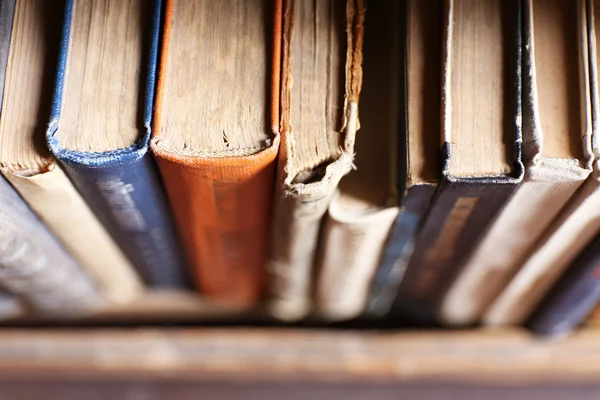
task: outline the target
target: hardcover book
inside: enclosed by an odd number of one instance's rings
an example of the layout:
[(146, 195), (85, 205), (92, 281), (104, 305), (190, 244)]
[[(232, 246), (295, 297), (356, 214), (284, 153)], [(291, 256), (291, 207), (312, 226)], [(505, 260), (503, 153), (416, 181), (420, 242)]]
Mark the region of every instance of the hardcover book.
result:
[(107, 299), (120, 302), (129, 300), (137, 295), (141, 288), (140, 280), (125, 256), (109, 235), (47, 149), (44, 134), (50, 109), (54, 76), (60, 40), (61, 3), (55, 4), (33, 0), (2, 1), (0, 12), (1, 63), (7, 69), (0, 76), (2, 100), (0, 124), (0, 171), (97, 284)]
[(537, 334), (545, 336), (556, 337), (566, 335), (584, 321), (598, 303), (600, 299), (600, 236), (592, 240), (589, 244), (569, 267), (546, 296), (527, 323), (528, 327)]
[(442, 297), (467, 257), (512, 194), (524, 174), (521, 159), (521, 79), (520, 75), (521, 45), (520, 2), (497, 0), (478, 2), (462, 0), (449, 0), (445, 2), (442, 92), (442, 178), (403, 279), (394, 306), (396, 312), (402, 312), (423, 323), (433, 323)]
[(146, 283), (152, 287), (173, 288), (188, 288), (187, 275), (161, 183), (148, 147), (150, 137), (161, 8), (160, 2), (148, 2), (141, 0), (103, 0), (92, 2), (77, 0), (67, 0), (50, 121), (46, 135), (48, 146), (93, 210), (130, 259)]
[(439, 317), (445, 324), (466, 325), (479, 321), (485, 311), (519, 271), (547, 229), (591, 172), (593, 158), (590, 147), (591, 124), (587, 49), (587, 35), (585, 31), (585, 2), (566, 2), (562, 0), (524, 0), (524, 18), (525, 34), (523, 83), (526, 102), (523, 108), (523, 158), (526, 168), (524, 180), (466, 265), (444, 300)]
[(439, 120), (423, 124), (423, 113), (439, 114), (441, 35), (441, 24), (435, 29), (441, 21), (441, 2), (399, 2), (394, 0), (370, 3), (365, 21), (365, 34), (360, 116), (361, 130), (356, 139), (354, 169), (343, 178), (326, 214), (320, 240), (320, 259), (318, 263), (317, 310), (320, 316), (332, 320), (355, 318), (366, 310), (370, 314), (384, 314), (390, 307), (414, 243), (415, 236), (435, 188), (439, 173)]
[(390, 229), (400, 210), (391, 204), (397, 203), (398, 192), (394, 185), (396, 181), (394, 166), (398, 162), (397, 149), (399, 121), (398, 105), (400, 84), (400, 44), (399, 3), (394, 0), (384, 0), (369, 4), (364, 26), (366, 34), (363, 49), (363, 82), (360, 113), (361, 132), (356, 136), (354, 165), (355, 169), (342, 178), (325, 215), (319, 240), (320, 256), (317, 260), (316, 297), (315, 311), (321, 319), (338, 320), (354, 318), (362, 313), (366, 305), (369, 283), (373, 276)]
[[(392, 306), (400, 283), (412, 255), (419, 230), (425, 218), (440, 177), (440, 167), (439, 146), (441, 123), (440, 118), (430, 118), (441, 114), (441, 72), (443, 2), (436, 0), (405, 0), (401, 9), (400, 24), (403, 31), (398, 43), (400, 60), (400, 69), (396, 71), (400, 82), (404, 87), (397, 100), (399, 128), (396, 148), (399, 158), (396, 168), (396, 186), (397, 194), (400, 199), (398, 216), (390, 232), (377, 269), (370, 283), (366, 314), (370, 316), (381, 316), (389, 312)], [(370, 85), (366, 80), (365, 90)]]
[(317, 2), (290, 0), (284, 0), (276, 25), (275, 43), (281, 43), (281, 47), (275, 49), (276, 54), (281, 54), (281, 77), (279, 107), (280, 112), (275, 127), (281, 134), (281, 147), (279, 155), (270, 258), (268, 264), (270, 275), (270, 312), (277, 318), (291, 320), (304, 318), (312, 309), (313, 277), (320, 226), (339, 181), (352, 167), (355, 137), (358, 126), (358, 104), (362, 81), (362, 54), (365, 8), (362, 0), (327, 0)]
[[(212, 299), (230, 303), (253, 305), (263, 298), (266, 288), (265, 262), (267, 256), (276, 160), (279, 144), (279, 133), (268, 120), (278, 115), (277, 98), (271, 94), (269, 86), (278, 87), (279, 69), (277, 56), (274, 67), (270, 65), (273, 58), (271, 47), (274, 9), (280, 9), (276, 2), (235, 0), (216, 2), (195, 2), (180, 0), (167, 0), (165, 4), (164, 27), (153, 136), (151, 145), (158, 162), (186, 252), (201, 291)], [(276, 101), (269, 107), (272, 95)]]
[[(563, 71), (563, 85), (576, 98), (569, 100), (569, 107), (577, 112), (571, 118), (575, 137), (580, 136), (583, 142), (577, 142), (587, 161), (594, 168), (591, 174), (540, 239), (528, 258), (508, 285), (485, 313), (483, 321), (488, 325), (519, 325), (525, 323), (542, 301), (547, 292), (552, 288), (573, 262), (581, 251), (591, 242), (600, 231), (600, 167), (599, 163), (600, 147), (598, 140), (598, 122), (597, 53), (595, 48), (596, 34), (595, 20), (593, 16), (592, 3), (581, 0), (570, 3), (556, 2), (551, 8), (552, 2), (542, 2), (538, 9), (545, 18), (554, 18), (550, 25), (553, 29), (562, 20), (570, 29), (556, 29), (561, 35), (549, 43), (558, 50), (569, 51), (573, 48), (578, 49), (578, 73)], [(538, 21), (535, 14), (537, 2), (533, 1), (533, 25)], [(538, 101), (541, 105), (547, 98), (540, 96)], [(559, 79), (555, 78), (551, 80), (555, 87)], [(560, 39), (565, 45), (555, 47)], [(538, 49), (534, 48), (537, 60)]]
[(5, 290), (21, 299), (25, 307), (34, 311), (63, 316), (73, 316), (91, 312), (103, 305), (103, 301), (96, 287), (71, 256), (67, 253), (26, 205), (16, 192), (4, 178), (0, 176), (0, 284)]

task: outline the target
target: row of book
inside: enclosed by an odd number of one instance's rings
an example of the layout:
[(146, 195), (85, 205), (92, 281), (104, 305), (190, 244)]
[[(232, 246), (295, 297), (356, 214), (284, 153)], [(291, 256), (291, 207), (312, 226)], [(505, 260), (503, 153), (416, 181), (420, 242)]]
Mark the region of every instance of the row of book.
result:
[(66, 0), (1, 0), (0, 5), (0, 76), (2, 97), (0, 131), (0, 286), (32, 310), (58, 316), (92, 313), (107, 303), (127, 303), (149, 289), (199, 290), (201, 296), (216, 303), (263, 307), (274, 318), (290, 322), (315, 317), (323, 321), (347, 320), (363, 316), (401, 315), (420, 324), (463, 326), (481, 323), (498, 326), (527, 324), (542, 334), (567, 332), (583, 320), (600, 298), (595, 266), (600, 258), (600, 116), (596, 38), (595, 0), (379, 0), (366, 3), (362, 0), (226, 0), (222, 1)]

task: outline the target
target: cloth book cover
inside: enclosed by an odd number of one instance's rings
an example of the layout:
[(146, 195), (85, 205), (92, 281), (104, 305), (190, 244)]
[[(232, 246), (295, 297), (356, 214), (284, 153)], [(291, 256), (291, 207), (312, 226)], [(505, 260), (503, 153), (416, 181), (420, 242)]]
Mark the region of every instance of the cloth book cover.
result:
[(376, 3), (370, 3), (364, 22), (365, 37), (363, 45), (363, 84), (360, 96), (360, 130), (357, 134), (354, 149), (353, 170), (341, 179), (323, 220), (318, 247), (315, 308), (314, 312), (320, 319), (335, 320), (351, 319), (361, 314), (366, 306), (368, 290), (389, 232), (399, 212), (398, 207), (391, 204), (397, 203), (396, 173), (395, 168), (398, 161), (398, 155), (389, 150), (397, 148), (400, 119), (398, 105), (400, 86), (400, 38), (403, 34), (399, 23), (400, 3), (396, 1), (383, 0)]
[[(365, 8), (363, 0), (308, 2), (287, 0), (283, 2), (275, 40), (282, 45), (275, 51), (281, 55), (280, 114), (274, 125), (281, 134), (281, 148), (279, 154), (270, 257), (268, 264), (271, 300), (269, 306), (270, 313), (279, 319), (294, 320), (306, 317), (313, 308), (313, 276), (321, 223), (341, 178), (351, 170), (356, 132), (359, 128), (358, 104), (362, 81), (362, 54)], [(311, 67), (310, 59), (316, 60)]]
[[(600, 147), (598, 141), (598, 82), (596, 40), (598, 19), (594, 17), (593, 2), (579, 1), (570, 3), (556, 2), (563, 7), (570, 6), (567, 10), (551, 14), (545, 6), (542, 15), (555, 15), (563, 19), (570, 15), (573, 22), (571, 31), (563, 30), (563, 41), (570, 40), (578, 44), (579, 60), (579, 78), (573, 73), (571, 84), (578, 88), (581, 99), (577, 108), (570, 104), (573, 110), (580, 112), (582, 132), (575, 131), (581, 138), (587, 158), (585, 165), (591, 162), (592, 172), (548, 228), (518, 272), (485, 313), (483, 319), (484, 324), (497, 326), (518, 325), (525, 323), (542, 301), (547, 292), (554, 286), (580, 253), (597, 235), (600, 230), (600, 175), (599, 163)], [(541, 97), (537, 100), (541, 104), (545, 99)]]
[[(75, 0), (68, 0), (65, 7), (64, 22), (51, 114), (46, 136), (48, 146), (90, 206), (135, 266), (145, 282), (151, 287), (172, 288), (184, 288), (189, 286), (186, 270), (160, 179), (148, 146), (150, 138), (161, 15), (161, 2), (145, 3), (151, 10), (151, 23), (144, 27), (141, 36), (148, 38), (150, 54), (145, 56), (142, 65), (147, 64), (147, 77), (139, 76), (140, 83), (146, 79), (145, 104), (141, 99), (132, 113), (136, 114), (138, 109), (143, 110), (143, 123), (131, 127), (136, 133), (136, 137), (129, 147), (111, 146), (104, 151), (87, 151), (66, 146), (60, 139), (61, 131), (72, 131), (77, 128), (79, 121), (76, 116), (66, 120), (73, 122), (72, 126), (60, 121), (64, 114), (80, 113), (64, 104), (74, 102), (72, 106), (92, 102), (97, 94), (90, 89), (86, 92), (73, 94), (78, 98), (68, 98), (70, 91), (78, 88), (65, 85), (70, 75), (83, 72), (70, 65), (85, 55), (74, 51), (86, 46), (84, 38), (72, 37), (73, 32), (79, 32), (79, 26), (73, 23), (74, 15), (80, 16), (76, 7), (94, 7), (90, 15), (97, 18), (104, 12), (112, 12), (115, 6), (122, 6), (136, 3), (114, 3), (90, 4)], [(118, 45), (109, 51), (110, 57), (94, 63), (98, 66), (112, 63), (120, 53), (129, 51), (128, 47)], [(89, 107), (100, 121), (108, 121), (119, 116), (100, 114), (111, 104), (105, 103)], [(106, 78), (99, 90), (112, 84), (109, 79), (119, 79), (114, 83), (122, 82), (123, 77), (113, 75), (120, 71), (109, 70), (101, 76)], [(128, 14), (113, 15), (124, 20), (119, 22), (126, 26), (140, 19), (136, 14), (127, 20)], [(114, 38), (108, 33), (118, 32), (117, 27), (106, 26), (101, 38)], [(88, 52), (102, 50), (101, 44), (88, 47)], [(94, 86), (98, 77), (92, 77), (85, 84)], [(135, 98), (142, 97), (135, 93), (130, 93)], [(109, 94), (105, 101), (112, 102)], [(132, 84), (124, 81), (123, 86)], [(120, 132), (107, 132), (115, 135)]]
[[(422, 323), (433, 323), (442, 297), (466, 259), (512, 194), (523, 176), (524, 169), (521, 160), (521, 24), (519, 1), (467, 3), (449, 0), (445, 2), (442, 83), (442, 177), (410, 261), (400, 285), (394, 305), (394, 313), (402, 313)], [(479, 52), (483, 55), (475, 61), (472, 52)], [(489, 101), (481, 102), (477, 96), (486, 96)], [(479, 88), (480, 92), (473, 92), (469, 87)], [(474, 30), (482, 35), (469, 35)]]
[[(444, 300), (440, 312), (440, 318), (445, 324), (466, 325), (478, 322), (487, 309), (514, 277), (557, 216), (591, 172), (593, 157), (591, 147), (592, 136), (588, 69), (587, 33), (585, 15), (585, 2), (567, 2), (556, 0), (544, 3), (527, 0), (523, 2), (525, 38), (523, 83), (525, 103), (523, 107), (523, 159), (526, 169), (524, 180), (467, 263)], [(562, 88), (568, 85), (580, 86), (582, 92), (579, 98), (571, 96)], [(583, 123), (575, 124), (564, 121), (569, 117)], [(569, 44), (560, 46), (561, 41)], [(570, 146), (578, 150), (571, 151)]]
[(141, 283), (131, 264), (98, 220), (61, 168), (55, 161), (47, 149), (44, 135), (51, 102), (53, 82), (60, 40), (62, 4), (26, 0), (2, 1), (0, 12), (0, 33), (2, 73), (0, 77), (0, 91), (3, 104), (0, 121), (0, 171), (28, 204), (98, 285), (106, 299), (120, 302), (130, 300), (140, 292)]
[[(279, 135), (275, 125), (268, 122), (269, 117), (276, 121), (278, 114), (278, 98), (270, 93), (279, 87), (279, 51), (271, 52), (271, 36), (274, 29), (274, 13), (280, 12), (279, 2), (219, 3), (190, 3), (178, 0), (166, 0), (164, 4), (163, 27), (153, 134), (151, 143), (194, 276), (201, 291), (209, 298), (225, 303), (251, 306), (263, 299), (266, 291), (266, 269), (276, 158), (279, 147)], [(275, 50), (280, 43), (275, 32)], [(254, 76), (245, 76), (251, 71)]]
[(356, 135), (354, 169), (342, 178), (325, 217), (320, 236), (316, 298), (316, 312), (322, 319), (337, 320), (354, 318), (365, 312), (371, 316), (385, 314), (390, 308), (413, 248), (417, 232), (426, 213), (440, 173), (439, 162), (439, 120), (423, 123), (423, 113), (439, 115), (440, 105), (441, 35), (441, 2), (400, 2), (387, 0), (369, 4), (365, 19), (365, 38), (363, 48), (363, 82), (360, 111), (361, 131)]
[(427, 116), (440, 114), (442, 32), (443, 4), (438, 1), (403, 1), (399, 18), (402, 36), (399, 41), (401, 63), (398, 72), (402, 88), (398, 104), (400, 119), (399, 139), (397, 147), (399, 158), (397, 186), (398, 193), (402, 194), (398, 216), (390, 232), (375, 274), (370, 282), (369, 294), (365, 313), (370, 316), (381, 316), (389, 312), (392, 306), (400, 283), (412, 255), (419, 230), (426, 216), (439, 179), (440, 172), (438, 143), (441, 124), (439, 119)]
[(54, 238), (4, 178), (0, 177), (0, 250), (0, 283), (5, 290), (21, 299), (25, 307), (32, 310), (49, 314), (69, 316), (85, 314), (94, 310), (104, 303), (96, 287), (75, 261)]
[(592, 312), (600, 299), (600, 238), (597, 237), (590, 243), (569, 267), (546, 296), (526, 325), (537, 334), (545, 336), (558, 337), (569, 333), (585, 320), (588, 315)]

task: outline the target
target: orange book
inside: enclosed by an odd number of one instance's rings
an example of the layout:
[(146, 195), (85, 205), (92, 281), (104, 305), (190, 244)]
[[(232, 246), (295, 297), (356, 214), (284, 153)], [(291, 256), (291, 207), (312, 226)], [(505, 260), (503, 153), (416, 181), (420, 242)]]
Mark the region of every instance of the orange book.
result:
[(279, 137), (277, 130), (278, 109), (279, 75), (280, 35), (272, 32), (280, 29), (281, 7), (279, 3), (261, 0), (212, 1), (200, 2), (180, 0), (166, 0), (164, 24), (151, 147), (156, 157), (190, 264), (193, 268), (198, 286), (207, 297), (230, 303), (251, 305), (261, 300), (266, 284), (265, 262), (267, 256)]

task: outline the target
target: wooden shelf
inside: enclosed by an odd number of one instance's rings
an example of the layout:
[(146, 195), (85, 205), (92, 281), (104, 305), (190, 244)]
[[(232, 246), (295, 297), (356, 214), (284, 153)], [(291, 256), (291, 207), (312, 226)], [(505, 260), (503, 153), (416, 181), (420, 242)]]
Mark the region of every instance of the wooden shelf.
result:
[(283, 329), (199, 329), (144, 329), (96, 329), (0, 329), (0, 382), (13, 382), (21, 378), (29, 380), (42, 379), (113, 381), (144, 379), (243, 382), (261, 380), (274, 380), (286, 382), (436, 382), (506, 384), (533, 384), (545, 382), (572, 384), (600, 382), (600, 330), (586, 329), (564, 340), (552, 342), (540, 341), (524, 331), (516, 330), (499, 331), (489, 330), (429, 332), (417, 331), (342, 331)]

